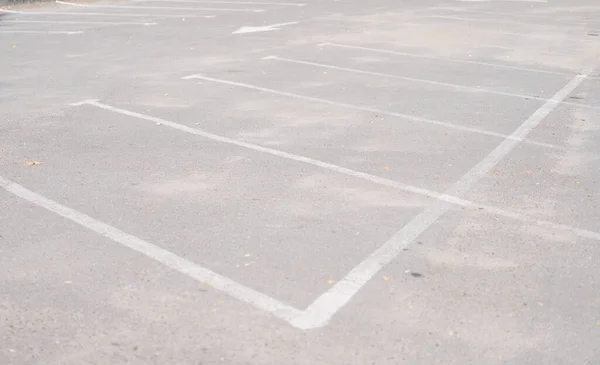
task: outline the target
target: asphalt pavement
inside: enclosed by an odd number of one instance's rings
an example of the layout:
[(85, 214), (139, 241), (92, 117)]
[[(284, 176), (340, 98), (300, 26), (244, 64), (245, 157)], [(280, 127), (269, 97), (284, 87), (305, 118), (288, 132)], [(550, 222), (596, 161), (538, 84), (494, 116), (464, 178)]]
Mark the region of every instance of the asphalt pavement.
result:
[(0, 8), (0, 365), (156, 364), (443, 365), (600, 364), (600, 27), (600, 4), (592, 0), (479, 1), (437, 0), (310, 0), (127, 0), (117, 1), (40, 3)]

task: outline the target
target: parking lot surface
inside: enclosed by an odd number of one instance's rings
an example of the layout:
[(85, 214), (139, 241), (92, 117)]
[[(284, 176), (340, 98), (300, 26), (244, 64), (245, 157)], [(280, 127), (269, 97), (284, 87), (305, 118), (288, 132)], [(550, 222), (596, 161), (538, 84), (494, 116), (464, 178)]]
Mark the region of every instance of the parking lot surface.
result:
[(315, 1), (123, 0), (117, 1), (43, 3), (0, 8), (0, 364), (324, 364), (462, 364), (599, 364), (600, 358), (600, 5), (593, 0), (479, 1), (433, 0)]

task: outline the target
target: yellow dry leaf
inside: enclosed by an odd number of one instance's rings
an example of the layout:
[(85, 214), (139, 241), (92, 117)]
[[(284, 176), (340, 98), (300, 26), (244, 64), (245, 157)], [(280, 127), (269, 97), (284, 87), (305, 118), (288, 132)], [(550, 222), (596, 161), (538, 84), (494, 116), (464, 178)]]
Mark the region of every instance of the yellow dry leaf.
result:
[(250, 253), (246, 253), (245, 252), (244, 257), (250, 257)]
[(201, 284), (208, 285), (210, 285), (210, 281), (209, 280), (205, 280), (201, 282)]
[(388, 276), (383, 276), (383, 278), (385, 281), (389, 281), (391, 278)]
[(28, 161), (27, 164), (29, 166), (39, 165), (42, 164), (40, 161)]
[(385, 165), (384, 168), (385, 170), (389, 171), (391, 168), (389, 166)]
[(333, 280), (329, 280), (327, 281), (329, 285), (331, 285), (335, 283), (337, 281)]

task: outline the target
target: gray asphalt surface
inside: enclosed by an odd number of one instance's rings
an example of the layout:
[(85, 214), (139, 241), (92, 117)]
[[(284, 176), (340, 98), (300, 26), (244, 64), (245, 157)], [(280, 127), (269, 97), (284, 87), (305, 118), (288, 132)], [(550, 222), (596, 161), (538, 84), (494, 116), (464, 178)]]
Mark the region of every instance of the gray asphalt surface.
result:
[[(592, 0), (504, 1), (282, 1), (145, 0), (108, 2), (48, 3), (0, 9), (0, 365), (45, 364), (278, 364), (324, 365), (371, 364), (549, 365), (600, 364), (600, 4)], [(243, 27), (264, 27), (246, 33)]]

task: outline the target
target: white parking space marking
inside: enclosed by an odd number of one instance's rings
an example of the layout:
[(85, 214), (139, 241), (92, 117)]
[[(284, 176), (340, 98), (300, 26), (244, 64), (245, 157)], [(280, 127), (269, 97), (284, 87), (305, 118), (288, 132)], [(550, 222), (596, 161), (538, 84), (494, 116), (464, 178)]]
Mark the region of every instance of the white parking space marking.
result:
[(428, 13), (432, 10), (456, 12), (461, 13), (465, 13), (482, 14), (500, 16), (506, 16), (518, 18), (520, 17), (552, 21), (561, 20), (565, 19), (569, 21), (577, 21), (580, 19), (570, 18), (565, 18), (564, 13), (559, 15), (557, 14), (537, 14), (518, 12), (513, 13), (485, 11), (468, 9), (458, 8), (441, 8), (431, 8), (427, 11)]
[(285, 23), (281, 23), (269, 25), (259, 26), (244, 26), (240, 28), (233, 32), (231, 33), (234, 34), (240, 34), (260, 32), (273, 31), (280, 30), (280, 27), (288, 25), (290, 25), (299, 24), (296, 22), (289, 22)]
[[(519, 98), (527, 100), (532, 100), (547, 101), (548, 99), (533, 95), (528, 95), (505, 92), (498, 91), (482, 88), (439, 82), (431, 80), (420, 79), (381, 73), (342, 67), (312, 62), (291, 59), (274, 56), (267, 56), (262, 58), (264, 60), (277, 60), (285, 62), (308, 65), (312, 66), (338, 70), (343, 71), (369, 75), (403, 80), (422, 83), (451, 88), (457, 91), (487, 93), (504, 96)], [(590, 108), (595, 109), (599, 107), (575, 102), (563, 101), (563, 104), (575, 106), (582, 108)]]
[(155, 22), (121, 22), (99, 21), (68, 21), (46, 20), (18, 20), (10, 19), (8, 20), (2, 20), (3, 23), (12, 23), (35, 24), (60, 24), (83, 25), (140, 25), (147, 26), (159, 24)]
[[(438, 220), (437, 219), (449, 210), (450, 205), (439, 203), (426, 209), (411, 221), (382, 246), (357, 266), (342, 280), (337, 283), (307, 308), (305, 322), (312, 327), (319, 327), (325, 325), (373, 276), (394, 259), (414, 240)], [(576, 76), (551, 99), (545, 103), (511, 134), (512, 138), (506, 139), (482, 160), (448, 189), (446, 194), (460, 197), (466, 193), (509, 153), (547, 116), (572, 92), (584, 81), (593, 70), (589, 69)]]
[[(502, 19), (480, 18), (465, 17), (448, 15), (425, 15), (426, 18), (442, 19), (469, 22), (482, 22), (487, 23), (494, 22), (492, 23), (510, 24), (527, 25), (531, 24), (531, 21), (520, 19), (515, 18), (511, 19)], [(561, 21), (560, 18), (556, 18), (552, 27), (554, 27), (553, 31), (560, 32), (563, 25), (576, 26), (585, 26), (590, 24), (586, 22), (572, 21)]]
[(221, 8), (205, 8), (183, 7), (168, 7), (146, 6), (137, 6), (115, 5), (98, 5), (80, 4), (61, 1), (56, 1), (56, 3), (66, 5), (79, 7), (92, 8), (120, 9), (129, 9), (152, 10), (167, 10), (171, 11), (174, 10), (197, 11), (204, 11), (227, 12), (264, 12), (264, 9), (249, 9)]
[(450, 88), (457, 91), (471, 92), (488, 93), (505, 96), (525, 99), (548, 100), (537, 96), (519, 94), (492, 90), (476, 87), (434, 81), (430, 80), (414, 78), (368, 71), (331, 65), (313, 62), (304, 61), (274, 56), (268, 56), (261, 58), (264, 60), (276, 60), (291, 63), (302, 64), (312, 66), (325, 68), (355, 73), (388, 78), (404, 80), (413, 82), (422, 83), (438, 86)]
[(334, 47), (352, 49), (367, 51), (386, 54), (401, 56), (436, 60), (459, 63), (472, 64), (497, 68), (507, 69), (528, 72), (542, 73), (562, 75), (569, 75), (569, 73), (564, 72), (560, 72), (538, 69), (527, 68), (500, 64), (477, 61), (438, 57), (418, 54), (403, 52), (381, 49), (366, 47), (326, 42), (318, 44), (318, 46), (325, 47)]
[[(448, 128), (473, 133), (497, 137), (504, 139), (510, 139), (514, 137), (500, 133), (493, 132), (454, 124), (410, 115), (394, 112), (365, 107), (313, 97), (271, 89), (253, 85), (208, 77), (201, 75), (189, 75), (181, 79), (197, 79), (254, 90), (297, 99), (335, 106), (349, 109), (401, 118), (415, 122), (441, 126)], [(561, 149), (560, 147), (551, 144), (529, 140), (524, 142), (534, 145), (554, 149)]]
[[(154, 125), (165, 126), (213, 140), (309, 164), (383, 185), (438, 199), (439, 203), (426, 209), (379, 249), (355, 268), (340, 282), (321, 296), (304, 311), (296, 309), (196, 265), (137, 238), (127, 235), (125, 242), (117, 241), (198, 280), (216, 280), (218, 284), (215, 288), (266, 311), (300, 329), (310, 329), (324, 326), (381, 268), (395, 258), (402, 249), (446, 212), (451, 204), (472, 208), (476, 211), (493, 214), (528, 223), (571, 232), (584, 237), (600, 240), (600, 233), (589, 231), (541, 220), (527, 218), (522, 214), (475, 203), (462, 199), (456, 195), (463, 195), (504, 157), (560, 103), (556, 101), (548, 101), (540, 108), (507, 139), (459, 180), (444, 194), (404, 184), (309, 158), (216, 135), (170, 121), (110, 106), (94, 100), (86, 100), (71, 104), (77, 106), (89, 105), (117, 113), (149, 121)], [(41, 198), (42, 206), (64, 216), (64, 208), (69, 213), (74, 213), (70, 209), (48, 200), (28, 191), (22, 194), (22, 187), (5, 181), (3, 187), (8, 190), (19, 195), (38, 204)], [(552, 99), (561, 100), (568, 96), (587, 76), (589, 72), (577, 76)], [(93, 220), (93, 224), (100, 224), (102, 229), (94, 229), (98, 226), (87, 227), (107, 236), (105, 224)], [(119, 238), (124, 233), (108, 226), (112, 239)], [(91, 218), (74, 211), (75, 216), (73, 220), (79, 223), (82, 216), (87, 224)], [(5, 187), (12, 186), (12, 191)], [(52, 208), (58, 206), (58, 211)], [(69, 214), (69, 220), (74, 215)]]
[(129, 234), (78, 211), (65, 206), (57, 202), (42, 196), (0, 176), (0, 187), (9, 192), (29, 202), (59, 215), (107, 238), (142, 254), (162, 264), (194, 279), (208, 284), (212, 287), (244, 302), (250, 303), (254, 306), (288, 322), (292, 322), (302, 315), (302, 312), (263, 294), (176, 255), (171, 252)]
[(214, 18), (216, 15), (207, 15), (181, 14), (177, 15), (173, 14), (153, 14), (131, 13), (94, 13), (84, 12), (86, 13), (78, 12), (75, 13), (71, 12), (36, 12), (16, 11), (12, 10), (0, 9), (0, 12), (32, 16), (39, 15), (69, 16), (91, 16), (114, 17), (124, 17), (165, 18)]
[(283, 6), (292, 6), (301, 7), (307, 5), (303, 3), (292, 3), (270, 2), (255, 2), (233, 1), (216, 1), (194, 0), (133, 0), (133, 2), (155, 2), (178, 3), (186, 3), (209, 4), (220, 4), (243, 5), (260, 5)]
[(82, 34), (85, 32), (83, 31), (51, 31), (29, 30), (0, 30), (0, 34), (32, 34), (38, 35), (42, 34), (49, 35), (71, 35)]
[(419, 187), (406, 184), (333, 164), (323, 161), (245, 142), (213, 134), (196, 128), (192, 128), (175, 122), (115, 107), (101, 103), (96, 100), (83, 100), (69, 105), (76, 106), (89, 105), (116, 113), (148, 121), (184, 132), (220, 142), (268, 154), (298, 162), (304, 163), (373, 183), (379, 185), (403, 191), (420, 195), (458, 206), (473, 209), (473, 211), (495, 215), (535, 225), (545, 226), (554, 229), (568, 231), (583, 237), (600, 240), (600, 233), (547, 221), (530, 218), (518, 212), (498, 208), (487, 205), (481, 204), (454, 196)]

